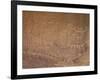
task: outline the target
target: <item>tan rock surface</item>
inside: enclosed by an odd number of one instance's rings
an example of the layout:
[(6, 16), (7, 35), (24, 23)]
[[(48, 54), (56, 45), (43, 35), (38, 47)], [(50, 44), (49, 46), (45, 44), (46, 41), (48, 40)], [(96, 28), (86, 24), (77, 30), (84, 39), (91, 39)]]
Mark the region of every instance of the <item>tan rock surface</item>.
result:
[(89, 15), (87, 14), (83, 14), (67, 13), (63, 13), (45, 12), (39, 12), (23, 11), (23, 68), (32, 68), (49, 67), (53, 67), (70, 66), (76, 66), (89, 65)]

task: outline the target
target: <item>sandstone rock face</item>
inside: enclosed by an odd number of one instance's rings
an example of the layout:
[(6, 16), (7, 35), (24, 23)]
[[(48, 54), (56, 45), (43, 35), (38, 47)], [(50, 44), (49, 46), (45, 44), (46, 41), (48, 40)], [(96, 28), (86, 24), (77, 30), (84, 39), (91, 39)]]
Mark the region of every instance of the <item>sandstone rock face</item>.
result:
[(82, 66), (89, 65), (89, 40), (89, 16), (88, 14), (70, 13), (65, 13), (47, 12), (41, 12), (27, 11), (23, 11), (23, 68), (34, 68), (51, 67), (76, 66)]

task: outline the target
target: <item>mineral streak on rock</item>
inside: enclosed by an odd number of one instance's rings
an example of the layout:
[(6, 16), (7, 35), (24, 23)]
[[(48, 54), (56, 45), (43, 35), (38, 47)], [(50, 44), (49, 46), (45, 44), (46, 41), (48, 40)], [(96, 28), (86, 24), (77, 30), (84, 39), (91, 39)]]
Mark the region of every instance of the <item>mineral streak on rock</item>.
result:
[(90, 49), (89, 42), (89, 14), (70, 13), (65, 13), (47, 12), (43, 12), (27, 11), (23, 11), (23, 68), (40, 68), (51, 67), (76, 66), (82, 66), (89, 65), (90, 61), (89, 63), (89, 47)]

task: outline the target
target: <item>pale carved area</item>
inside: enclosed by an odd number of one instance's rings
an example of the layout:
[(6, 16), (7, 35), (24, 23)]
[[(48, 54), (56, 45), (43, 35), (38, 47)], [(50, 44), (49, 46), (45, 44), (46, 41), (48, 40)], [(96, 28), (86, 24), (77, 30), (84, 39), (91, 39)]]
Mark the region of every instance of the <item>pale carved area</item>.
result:
[(67, 13), (63, 13), (45, 12), (39, 12), (23, 11), (23, 68), (34, 68), (51, 67), (76, 66), (80, 66), (89, 65), (89, 15), (87, 14), (83, 14)]

